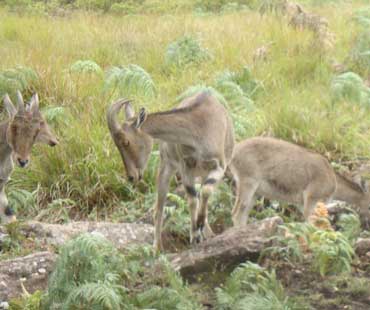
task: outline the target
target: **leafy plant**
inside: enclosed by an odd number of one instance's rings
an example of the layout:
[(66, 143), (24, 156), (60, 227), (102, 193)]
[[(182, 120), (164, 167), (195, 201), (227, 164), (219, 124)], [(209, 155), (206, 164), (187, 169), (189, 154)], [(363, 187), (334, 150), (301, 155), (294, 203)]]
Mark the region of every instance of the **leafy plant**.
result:
[(184, 35), (186, 36), (181, 37), (175, 41), (170, 44), (167, 48), (165, 56), (165, 62), (168, 66), (183, 67), (187, 65), (194, 64), (199, 64), (210, 59), (211, 55), (209, 51), (201, 46), (199, 40), (194, 37), (189, 35)]
[(310, 236), (310, 249), (312, 250), (314, 258), (314, 268), (323, 276), (328, 274), (337, 273), (350, 272), (352, 259), (354, 255), (354, 251), (350, 243), (342, 233), (334, 231), (326, 231), (318, 230)]
[(353, 244), (353, 243), (359, 236), (361, 232), (361, 225), (360, 220), (357, 214), (353, 213), (349, 214), (344, 214), (340, 215), (339, 219), (337, 222), (337, 224), (342, 234)]
[(69, 71), (73, 73), (93, 74), (102, 75), (103, 75), (103, 71), (99, 65), (95, 62), (91, 60), (78, 60), (70, 66)]
[(136, 296), (136, 304), (139, 309), (147, 309), (170, 310), (174, 309), (183, 310), (201, 310), (203, 308), (196, 300), (190, 290), (184, 282), (179, 274), (175, 272), (168, 262), (163, 256), (159, 259), (162, 269), (163, 275), (166, 280), (168, 287), (163, 287), (156, 285), (152, 286)]
[(370, 7), (365, 7), (355, 11), (354, 14), (353, 19), (360, 25), (364, 27), (364, 29), (369, 29), (370, 25)]
[(270, 272), (256, 264), (248, 262), (235, 269), (222, 288), (216, 288), (217, 304), (217, 309), (222, 310), (248, 310), (271, 309), (282, 309), (287, 310), (292, 308), (289, 305), (289, 300), (285, 295), (283, 287), (277, 279), (274, 271)]
[[(120, 269), (123, 265), (123, 258), (108, 240), (99, 234), (83, 234), (68, 242), (61, 250), (56, 263), (55, 269), (49, 280), (46, 302), (47, 308), (52, 309), (63, 309), (78, 299), (92, 301), (92, 305), (100, 304), (103, 309), (110, 309), (104, 306), (107, 304), (115, 305), (117, 302), (117, 290), (123, 289), (118, 284)], [(120, 298), (118, 304), (123, 300)]]
[(370, 88), (366, 87), (361, 77), (355, 73), (351, 72), (346, 72), (335, 77), (332, 81), (331, 86), (331, 90), (332, 98), (333, 102), (337, 102), (343, 100), (347, 100), (351, 102), (357, 103), (362, 105), (368, 107), (370, 106)]
[(301, 262), (303, 259), (303, 251), (308, 249), (309, 241), (309, 236), (316, 230), (312, 225), (304, 223), (289, 223), (284, 225), (280, 226), (280, 234), (272, 238), (274, 245), (263, 250), (260, 256), (260, 260), (267, 256), (270, 257), (285, 260), (291, 262)]
[(187, 202), (181, 197), (175, 194), (169, 193), (167, 197), (168, 204), (173, 204), (169, 206), (166, 206), (164, 211), (166, 218), (164, 225), (164, 228), (168, 228), (172, 232), (186, 239), (190, 228), (190, 219)]
[(146, 309), (170, 310), (174, 309), (189, 310), (200, 310), (201, 306), (192, 296), (190, 290), (183, 281), (178, 273), (173, 270), (166, 258), (162, 257), (157, 261), (152, 246), (136, 246), (126, 249), (124, 254), (120, 253), (109, 241), (99, 234), (90, 234), (86, 233), (72, 240), (62, 247), (60, 254), (57, 260), (55, 269), (50, 278), (46, 297), (43, 301), (44, 309), (123, 309), (127, 310)]
[(351, 65), (356, 71), (363, 72), (367, 75), (370, 71), (370, 32), (368, 29), (359, 33), (354, 43), (354, 45), (350, 52), (349, 61)]
[(9, 307), (9, 309), (14, 310), (39, 310), (43, 309), (41, 304), (43, 292), (39, 290), (38, 290), (33, 293), (34, 294), (24, 296), (21, 298), (14, 299), (10, 300)]
[(150, 98), (155, 96), (156, 91), (154, 82), (148, 72), (146, 72), (143, 68), (135, 64), (131, 64), (125, 67), (114, 67), (108, 71), (105, 82), (104, 90), (107, 91), (118, 92), (119, 96), (124, 96), (137, 95)]
[(42, 113), (48, 123), (53, 123), (58, 121), (59, 120), (67, 121), (66, 120), (67, 116), (66, 113), (65, 108), (60, 106), (50, 106), (42, 110)]
[(37, 199), (38, 189), (32, 192), (22, 189), (18, 189), (13, 186), (9, 192), (8, 194), (8, 198), (10, 206), (13, 208), (16, 213), (18, 213), (26, 211), (32, 213), (31, 209), (32, 210), (34, 210), (37, 206)]
[(10, 94), (10, 95), (14, 95), (17, 90), (23, 91), (29, 89), (38, 80), (38, 76), (36, 72), (32, 69), (28, 67), (18, 66), (17, 67), (10, 69), (5, 70), (0, 72), (0, 98), (4, 96), (6, 92)]
[(100, 281), (92, 283), (87, 282), (79, 286), (70, 293), (63, 306), (64, 309), (69, 309), (73, 310), (84, 309), (88, 308), (91, 309), (120, 309), (124, 308), (124, 304), (122, 298), (125, 293), (125, 288), (117, 283), (119, 283), (119, 277), (116, 275), (107, 273), (103, 282)]

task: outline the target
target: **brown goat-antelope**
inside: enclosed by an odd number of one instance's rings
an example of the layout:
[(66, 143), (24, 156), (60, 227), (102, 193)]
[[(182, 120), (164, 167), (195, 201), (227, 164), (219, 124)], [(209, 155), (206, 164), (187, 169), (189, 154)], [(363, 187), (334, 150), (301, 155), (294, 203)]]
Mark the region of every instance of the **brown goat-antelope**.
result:
[(14, 210), (9, 206), (5, 191), (5, 185), (9, 179), (14, 166), (14, 160), (21, 168), (26, 167), (29, 162), (31, 150), (33, 145), (38, 142), (54, 146), (59, 143), (51, 131), (47, 123), (39, 111), (39, 100), (37, 94), (33, 95), (29, 104), (25, 105), (21, 94), (18, 90), (17, 95), (17, 108), (15, 107), (7, 94), (3, 97), (4, 106), (9, 115), (9, 119), (0, 123), (0, 219), (6, 223), (15, 220)]
[(233, 160), (229, 167), (235, 181), (237, 198), (232, 213), (234, 226), (241, 226), (246, 224), (249, 212), (253, 205), (255, 195), (277, 200), (304, 205), (303, 213), (306, 220), (312, 213), (318, 201), (326, 202), (332, 199), (344, 201), (356, 206), (360, 207), (360, 217), (364, 226), (366, 226), (370, 217), (369, 211), (370, 195), (365, 187), (358, 184), (335, 172), (325, 157), (297, 145), (277, 139), (264, 137), (256, 137), (241, 142), (235, 146)]
[[(157, 182), (158, 195), (155, 207), (155, 230), (154, 247), (158, 250), (162, 248), (161, 234), (163, 218), (163, 209), (168, 191), (170, 179), (176, 172), (180, 173), (185, 188), (191, 215), (191, 223), (190, 238), (191, 242), (198, 242), (213, 235), (207, 219), (208, 211), (207, 207), (208, 199), (216, 186), (223, 177), (225, 170), (231, 159), (234, 146), (234, 138), (232, 122), (224, 106), (212, 95), (204, 92), (182, 101), (177, 108), (169, 111), (148, 114), (141, 108), (139, 115), (135, 117), (133, 108), (127, 100), (120, 100), (111, 105), (107, 113), (107, 121), (113, 139), (120, 152), (129, 180), (136, 183), (141, 178), (151, 151), (153, 138), (160, 140), (160, 164)], [(201, 177), (202, 185), (200, 200), (200, 206), (198, 211), (198, 199), (194, 184), (197, 177)], [(126, 120), (122, 125), (116, 120), (121, 107), (125, 107)]]

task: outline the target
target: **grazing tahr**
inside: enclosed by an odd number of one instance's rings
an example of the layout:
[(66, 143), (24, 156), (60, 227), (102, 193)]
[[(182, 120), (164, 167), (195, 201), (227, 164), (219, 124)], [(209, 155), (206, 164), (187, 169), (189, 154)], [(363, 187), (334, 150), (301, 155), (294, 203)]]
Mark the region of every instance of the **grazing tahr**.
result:
[(33, 144), (38, 142), (47, 144), (51, 146), (57, 145), (58, 141), (51, 131), (47, 123), (39, 111), (39, 100), (37, 94), (33, 95), (29, 104), (25, 105), (21, 94), (18, 90), (17, 95), (17, 108), (15, 107), (7, 94), (3, 98), (5, 108), (9, 115), (9, 119), (0, 123), (0, 220), (6, 223), (15, 220), (14, 210), (9, 206), (5, 191), (5, 185), (9, 179), (14, 166), (14, 160), (21, 168), (26, 167), (30, 160), (30, 155)]
[[(158, 195), (155, 207), (155, 232), (154, 245), (157, 250), (162, 249), (161, 235), (163, 216), (163, 209), (169, 188), (170, 177), (179, 172), (185, 188), (191, 215), (191, 223), (190, 238), (191, 242), (198, 242), (213, 235), (207, 219), (208, 213), (207, 204), (210, 196), (223, 176), (227, 166), (231, 161), (234, 145), (234, 138), (232, 122), (224, 106), (213, 96), (206, 92), (195, 95), (182, 101), (177, 108), (169, 111), (147, 114), (142, 107), (137, 118), (129, 101), (125, 100), (120, 100), (111, 105), (107, 113), (107, 121), (113, 139), (121, 155), (129, 179), (132, 183), (140, 180), (147, 163), (152, 147), (152, 138), (160, 140), (160, 164), (157, 182)], [(198, 198), (194, 185), (196, 177), (201, 177), (202, 185), (199, 211), (198, 208)], [(121, 107), (125, 107), (126, 121), (122, 124), (116, 119)]]
[(318, 201), (326, 202), (332, 199), (340, 200), (359, 207), (360, 216), (364, 226), (368, 226), (370, 199), (370, 195), (365, 187), (358, 184), (335, 172), (325, 157), (297, 145), (277, 139), (265, 137), (255, 137), (241, 142), (235, 146), (233, 160), (229, 167), (236, 184), (237, 197), (232, 213), (234, 226), (241, 226), (246, 224), (249, 212), (253, 206), (256, 195), (276, 200), (303, 205), (303, 213), (306, 220), (312, 213)]

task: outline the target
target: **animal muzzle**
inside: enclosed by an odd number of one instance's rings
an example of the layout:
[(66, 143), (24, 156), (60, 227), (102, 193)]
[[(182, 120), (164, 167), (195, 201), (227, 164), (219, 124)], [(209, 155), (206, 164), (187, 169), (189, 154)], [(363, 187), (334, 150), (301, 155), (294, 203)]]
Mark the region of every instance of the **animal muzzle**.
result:
[(50, 141), (49, 139), (48, 145), (52, 147), (53, 147), (59, 144), (59, 141), (55, 139), (51, 139)]
[(22, 168), (26, 167), (29, 163), (29, 157), (26, 157), (16, 156), (16, 161), (18, 165)]

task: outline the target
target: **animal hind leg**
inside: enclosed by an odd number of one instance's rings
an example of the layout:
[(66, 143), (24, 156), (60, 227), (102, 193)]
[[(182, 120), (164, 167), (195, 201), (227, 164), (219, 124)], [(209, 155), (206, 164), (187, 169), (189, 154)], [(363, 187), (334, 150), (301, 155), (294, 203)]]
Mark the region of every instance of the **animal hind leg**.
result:
[(197, 219), (197, 224), (198, 232), (201, 238), (201, 239), (205, 239), (210, 238), (214, 236), (214, 234), (208, 222), (208, 202), (209, 198), (212, 194), (219, 183), (222, 179), (224, 174), (224, 169), (217, 167), (216, 169), (211, 171), (205, 179), (202, 186), (200, 201), (200, 208)]
[(199, 243), (200, 239), (197, 233), (197, 229), (196, 224), (197, 216), (199, 201), (197, 192), (195, 188), (195, 182), (194, 178), (191, 174), (187, 173), (182, 174), (182, 179), (185, 190), (187, 201), (190, 211), (191, 220), (190, 237), (190, 243)]
[(316, 205), (320, 200), (324, 200), (315, 197), (310, 194), (312, 192), (308, 191), (305, 191), (303, 194), (304, 206), (303, 214), (306, 222), (307, 220), (307, 223), (309, 219), (311, 215), (312, 215)]
[(253, 207), (254, 203), (254, 196), (256, 191), (258, 187), (258, 184), (252, 180), (241, 180), (238, 185), (237, 192), (237, 198), (234, 207), (232, 211), (232, 218), (234, 226), (241, 227), (239, 226), (244, 226), (247, 224), (248, 216), (250, 211)]

